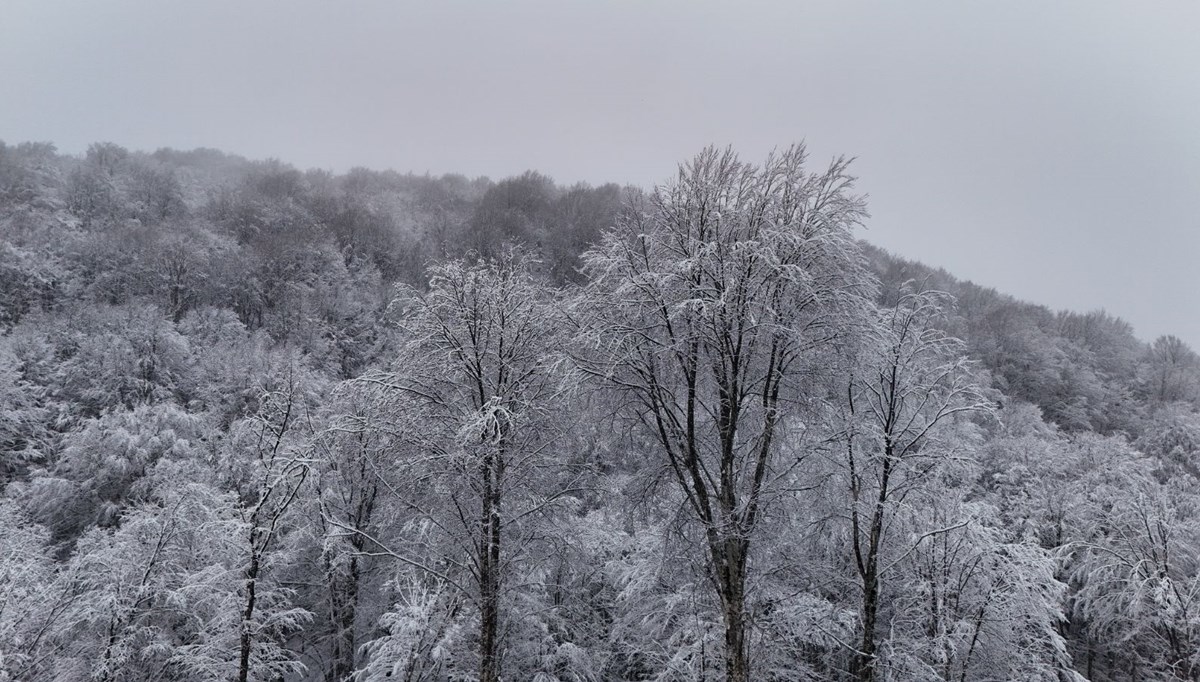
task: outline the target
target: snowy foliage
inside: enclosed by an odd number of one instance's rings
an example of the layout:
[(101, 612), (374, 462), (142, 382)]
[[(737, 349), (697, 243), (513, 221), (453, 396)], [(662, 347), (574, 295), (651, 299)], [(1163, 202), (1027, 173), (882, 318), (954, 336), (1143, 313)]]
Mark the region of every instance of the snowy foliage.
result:
[(354, 170), (342, 176), (200, 150), (141, 153), (103, 142), (72, 158), (42, 142), (0, 148), (0, 682), (125, 680), (598, 682), (1153, 681), (1200, 680), (1200, 359), (1176, 336), (1141, 343), (1127, 323), (1104, 312), (1052, 312), (893, 257), (855, 238), (867, 209), (842, 158), (813, 173), (803, 147), (784, 148), (756, 166), (718, 148), (703, 151), (660, 188), (562, 187), (535, 171), (498, 182)]

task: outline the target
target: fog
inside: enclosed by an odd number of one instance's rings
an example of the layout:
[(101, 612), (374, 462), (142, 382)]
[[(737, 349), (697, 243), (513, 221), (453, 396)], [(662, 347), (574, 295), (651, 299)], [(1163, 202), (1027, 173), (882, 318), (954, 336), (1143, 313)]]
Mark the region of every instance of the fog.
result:
[(676, 164), (709, 143), (732, 145), (750, 159), (797, 140), (807, 140), (816, 158), (850, 154), (870, 200), (869, 241), (980, 283), (1056, 308), (1106, 309), (1131, 321), (1143, 339), (1173, 332), (1200, 346), (1200, 269), (1193, 264), (1200, 252), (1200, 41), (1194, 40), (1200, 7), (1190, 3), (922, 3), (918, 4), (617, 2), (415, 3), (76, 1), (52, 3), (10, 0), (0, 12), (0, 140), (53, 140), (63, 151), (80, 152), (92, 141), (110, 140), (136, 149), (214, 147), (251, 157), (276, 157), (301, 166), (344, 170), (353, 166), (501, 177), (534, 168), (558, 180), (650, 184), (668, 178)]

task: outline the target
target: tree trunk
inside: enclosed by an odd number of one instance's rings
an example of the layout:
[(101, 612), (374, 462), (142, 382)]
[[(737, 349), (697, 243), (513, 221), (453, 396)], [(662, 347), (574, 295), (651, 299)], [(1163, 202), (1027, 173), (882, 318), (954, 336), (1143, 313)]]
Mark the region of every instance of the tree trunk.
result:
[(495, 454), (489, 454), (482, 465), (484, 481), (480, 544), (480, 650), (481, 660), (479, 682), (499, 682), (498, 639), (499, 606), (500, 518), (498, 481), (495, 476)]
[[(327, 682), (343, 682), (351, 677), (355, 669), (357, 608), (359, 600), (360, 580), (362, 569), (358, 558), (366, 546), (362, 533), (354, 533), (349, 540), (352, 550), (346, 577), (341, 581), (332, 566), (327, 565), (326, 572), (329, 577), (330, 601), (332, 622), (337, 631), (334, 642), (334, 660), (325, 678)], [(361, 530), (366, 528), (373, 512), (376, 494), (376, 485), (367, 486), (351, 520), (355, 528)], [(364, 467), (362, 475), (367, 473)]]
[(745, 542), (739, 538), (729, 538), (724, 541), (718, 556), (714, 557), (714, 563), (719, 567), (720, 595), (723, 607), (723, 617), (725, 628), (725, 648), (724, 655), (727, 682), (749, 682), (750, 678), (749, 663), (746, 646), (745, 587)]
[(239, 667), (237, 682), (248, 682), (252, 644), (251, 622), (253, 617), (256, 604), (256, 583), (259, 571), (259, 557), (257, 552), (252, 552), (250, 564), (246, 573), (246, 587), (247, 591), (246, 602), (241, 626)]
[(868, 540), (868, 548), (863, 566), (862, 639), (853, 669), (857, 682), (874, 682), (876, 669), (877, 639), (876, 633), (879, 604), (880, 578), (878, 573), (879, 551), (884, 521), (885, 508), (888, 500), (893, 451), (890, 444), (886, 447), (880, 482), (880, 488), (870, 526)]
[(875, 566), (870, 566), (865, 582), (862, 609), (863, 613), (862, 638), (855, 666), (855, 677), (858, 682), (873, 682), (875, 675), (875, 661), (877, 646), (875, 633), (878, 609), (878, 577), (875, 571)]
[(725, 648), (726, 678), (727, 682), (750, 682), (749, 665), (746, 648), (746, 628), (744, 606), (744, 591), (743, 587), (737, 587), (727, 596), (725, 606)]
[(355, 667), (356, 636), (355, 629), (359, 582), (358, 557), (351, 556), (348, 575), (342, 581), (330, 571), (330, 587), (331, 615), (333, 624), (336, 629), (332, 664), (325, 677), (326, 682), (344, 682), (353, 674)]

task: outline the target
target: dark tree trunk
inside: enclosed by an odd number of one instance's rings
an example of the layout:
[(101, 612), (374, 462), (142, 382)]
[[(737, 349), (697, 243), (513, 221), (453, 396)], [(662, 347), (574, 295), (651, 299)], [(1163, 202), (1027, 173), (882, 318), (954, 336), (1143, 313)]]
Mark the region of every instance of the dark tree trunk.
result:
[(241, 626), (239, 668), (237, 682), (248, 682), (252, 644), (251, 624), (256, 604), (256, 583), (259, 571), (259, 555), (255, 551), (251, 556), (251, 561), (246, 573), (246, 602)]
[(719, 575), (725, 630), (725, 665), (727, 682), (750, 682), (749, 663), (746, 646), (745, 585), (745, 543), (740, 539), (726, 539), (723, 558), (717, 561), (719, 566), (724, 565)]
[(855, 679), (859, 682), (874, 682), (876, 670), (877, 640), (877, 623), (880, 591), (879, 560), (879, 552), (884, 522), (885, 510), (889, 493), (889, 481), (891, 473), (893, 452), (890, 445), (885, 448), (885, 455), (880, 482), (880, 488), (871, 521), (868, 538), (868, 545), (862, 568), (863, 591), (862, 606), (862, 638), (854, 666)]
[(333, 661), (325, 676), (326, 682), (344, 682), (353, 674), (355, 666), (356, 634), (355, 630), (360, 571), (357, 557), (352, 555), (347, 575), (340, 579), (331, 573), (330, 584), (331, 618), (336, 631), (334, 639)]
[[(358, 557), (367, 543), (361, 533), (354, 533), (349, 540), (352, 549), (347, 573), (340, 577), (331, 565), (326, 567), (326, 573), (329, 577), (331, 621), (336, 629), (332, 664), (325, 676), (326, 682), (343, 682), (349, 679), (355, 669), (355, 656), (357, 648), (356, 628), (362, 567)], [(376, 494), (376, 486), (372, 484), (365, 489), (352, 519), (355, 528), (362, 530), (368, 526), (373, 512)]]
[(876, 632), (878, 608), (878, 577), (872, 569), (865, 578), (862, 612), (863, 619), (862, 624), (863, 633), (855, 668), (855, 675), (858, 682), (872, 682), (875, 678), (875, 660), (877, 648), (876, 637)]
[(479, 583), (480, 587), (480, 682), (499, 682), (500, 676), (498, 655), (500, 572), (501, 531), (499, 489), (497, 470), (497, 454), (488, 454), (481, 468), (484, 481), (480, 535)]

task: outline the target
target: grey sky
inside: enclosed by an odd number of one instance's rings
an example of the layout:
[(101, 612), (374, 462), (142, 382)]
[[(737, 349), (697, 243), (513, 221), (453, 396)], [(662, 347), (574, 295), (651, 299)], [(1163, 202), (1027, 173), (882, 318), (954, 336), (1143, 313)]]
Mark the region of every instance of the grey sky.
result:
[(344, 170), (354, 166), (502, 177), (534, 167), (560, 181), (627, 182), (646, 185), (667, 178), (675, 164), (709, 143), (729, 144), (756, 161), (772, 147), (807, 138), (816, 161), (840, 153), (856, 156), (861, 188), (871, 195), (870, 241), (976, 281), (1055, 308), (1106, 309), (1131, 321), (1143, 339), (1171, 332), (1200, 347), (1200, 6), (1193, 2), (921, 2), (860, 4), (837, 2), (442, 2), (5, 0), (0, 8), (0, 140), (54, 140), (63, 151), (80, 152), (92, 141), (111, 140), (136, 149), (214, 147), (251, 157), (275, 156), (298, 165)]

